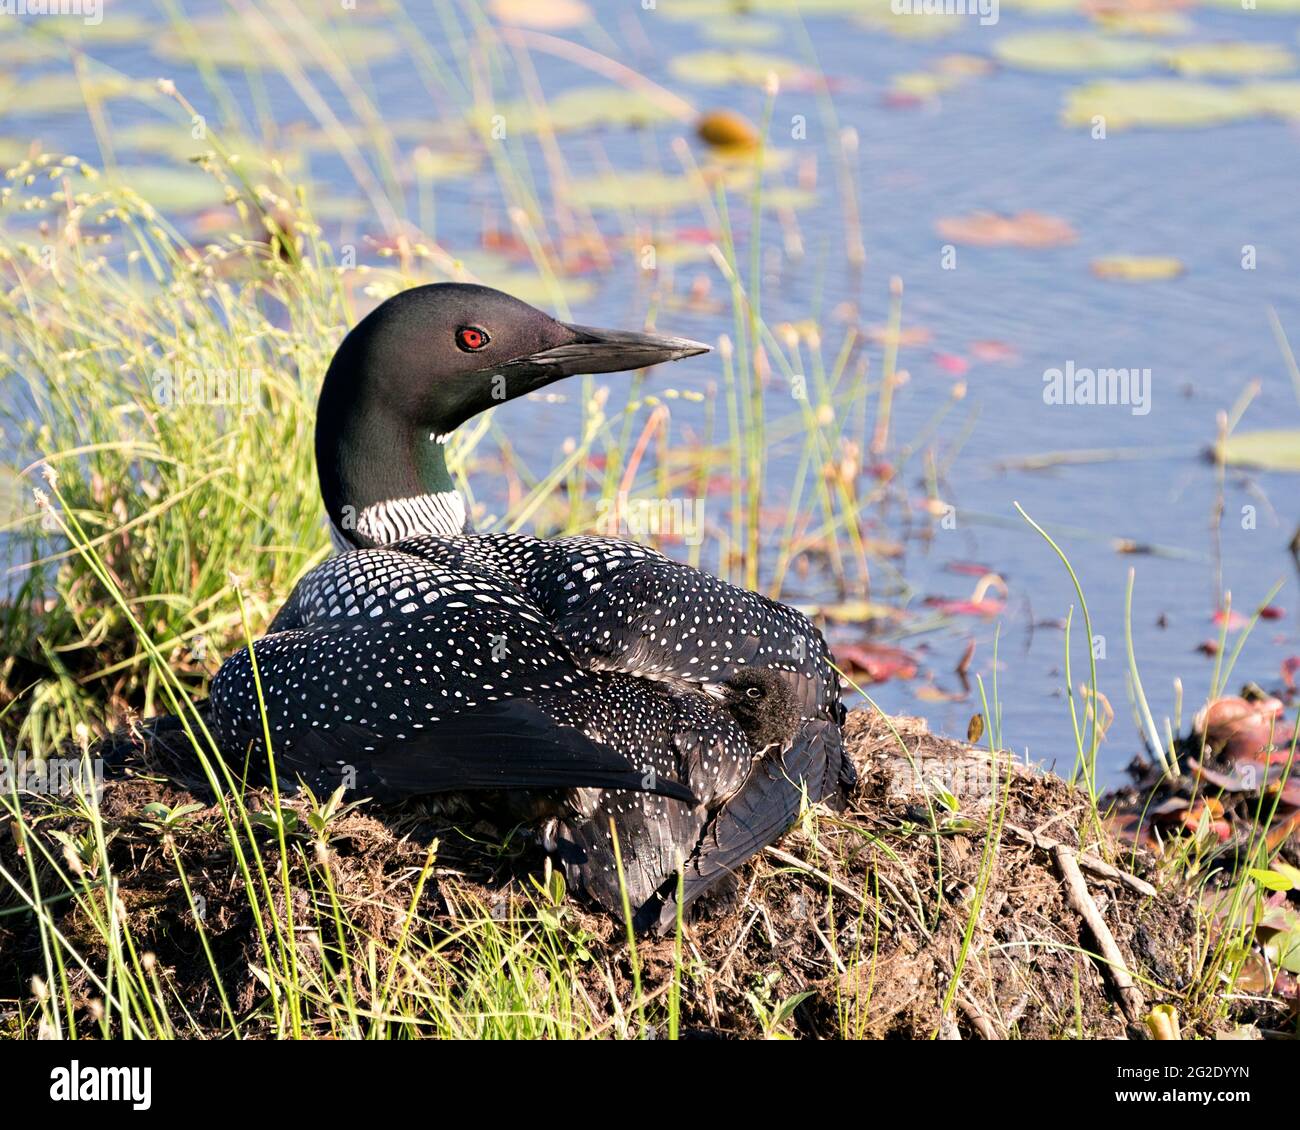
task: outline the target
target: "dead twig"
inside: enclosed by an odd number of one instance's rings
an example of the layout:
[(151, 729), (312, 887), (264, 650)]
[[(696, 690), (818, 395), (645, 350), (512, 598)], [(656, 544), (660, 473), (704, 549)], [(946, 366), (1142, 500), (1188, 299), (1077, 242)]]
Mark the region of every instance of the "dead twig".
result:
[(959, 992), (956, 997), (956, 1004), (973, 1028), (982, 1039), (989, 1040), (997, 1040), (1001, 1038), (992, 1022), (980, 1008), (964, 994)]
[(1112, 934), (1086, 885), (1076, 853), (1066, 845), (1058, 844), (1051, 850), (1063, 883), (1067, 902), (1084, 921), (1098, 946), (1102, 960), (1100, 966), (1103, 976), (1114, 989), (1125, 1017), (1131, 1023), (1139, 1023), (1145, 1011), (1145, 1004), (1141, 993), (1128, 969), (1122, 954)]
[(1079, 853), (1051, 837), (1005, 822), (1004, 827), (1007, 831), (1045, 852), (1052, 854), (1060, 847), (1065, 847), (1073, 853), (1081, 869), (1097, 877), (1118, 882), (1132, 890), (1148, 897), (1157, 896), (1156, 888), (1149, 883), (1133, 874), (1121, 870), (1093, 855), (1086, 853)]

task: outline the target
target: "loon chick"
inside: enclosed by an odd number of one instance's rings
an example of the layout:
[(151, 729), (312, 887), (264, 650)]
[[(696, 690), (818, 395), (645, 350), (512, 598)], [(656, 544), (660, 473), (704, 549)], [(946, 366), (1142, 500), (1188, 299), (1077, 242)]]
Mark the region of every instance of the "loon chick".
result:
[[(692, 788), (696, 804), (672, 802), (614, 791), (577, 790), (545, 832), (547, 844), (564, 868), (568, 882), (611, 910), (621, 910), (622, 896), (611, 835), (618, 836), (624, 884), (639, 927), (671, 925), (675, 920), (676, 875), (681, 865), (694, 857), (714, 813), (725, 809), (755, 770), (755, 759), (777, 754), (793, 741), (801, 720), (790, 689), (776, 671), (749, 667), (721, 686), (719, 704), (704, 695), (660, 691), (667, 709), (676, 712), (675, 723), (647, 735), (650, 741), (661, 741), (660, 768)], [(610, 715), (621, 708), (613, 695), (601, 699), (598, 708)], [(649, 683), (640, 697), (654, 697), (657, 684)], [(666, 730), (670, 741), (661, 743)]]
[[(325, 376), (318, 408), (316, 448), (321, 490), (339, 555), (306, 574), (254, 649), (277, 770), (323, 788), (342, 783), (382, 801), (425, 792), (490, 789), (531, 810), (576, 886), (611, 908), (619, 906), (609, 821), (613, 820), (641, 925), (663, 928), (676, 917), (677, 872), (684, 861), (683, 903), (688, 904), (789, 828), (804, 800), (840, 802), (855, 778), (839, 739), (843, 710), (825, 641), (802, 614), (630, 543), (594, 537), (550, 539), (469, 532), (465, 502), (448, 473), (444, 448), (454, 430), (477, 413), (571, 375), (635, 369), (704, 352), (708, 347), (682, 339), (569, 325), (500, 292), (478, 286), (440, 284), (404, 291), (378, 306), (345, 337)], [(265, 758), (254, 666), (247, 648), (228, 659), (213, 682), (208, 714), (222, 753), (240, 764)]]

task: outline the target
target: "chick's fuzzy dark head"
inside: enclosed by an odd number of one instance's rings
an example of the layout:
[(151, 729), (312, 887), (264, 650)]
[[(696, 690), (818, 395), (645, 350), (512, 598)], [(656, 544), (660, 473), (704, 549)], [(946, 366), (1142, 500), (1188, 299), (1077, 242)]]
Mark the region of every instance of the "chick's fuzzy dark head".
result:
[(777, 672), (763, 668), (744, 668), (723, 685), (723, 702), (746, 735), (752, 748), (758, 750), (774, 744), (783, 746), (790, 743), (800, 723), (800, 715), (794, 693), (786, 680)]

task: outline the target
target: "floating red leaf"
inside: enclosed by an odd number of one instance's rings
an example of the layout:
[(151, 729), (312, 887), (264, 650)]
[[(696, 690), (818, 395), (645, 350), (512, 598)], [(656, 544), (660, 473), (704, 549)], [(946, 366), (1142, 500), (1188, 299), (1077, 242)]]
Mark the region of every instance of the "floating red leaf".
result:
[(859, 644), (845, 644), (837, 646), (833, 649), (838, 666), (858, 681), (881, 683), (895, 678), (905, 680), (915, 678), (919, 664), (916, 657), (904, 649), (888, 645), (868, 642)]
[(945, 571), (956, 574), (981, 577), (994, 571), (991, 568), (978, 562), (958, 560), (945, 563), (944, 567)]
[(997, 340), (980, 340), (970, 343), (970, 351), (977, 360), (984, 362), (1001, 363), (1010, 362), (1018, 359), (1019, 354), (1015, 348), (1008, 344)]
[(948, 353), (935, 353), (933, 358), (937, 366), (946, 373), (956, 376), (963, 376), (969, 371), (969, 362), (959, 355)]

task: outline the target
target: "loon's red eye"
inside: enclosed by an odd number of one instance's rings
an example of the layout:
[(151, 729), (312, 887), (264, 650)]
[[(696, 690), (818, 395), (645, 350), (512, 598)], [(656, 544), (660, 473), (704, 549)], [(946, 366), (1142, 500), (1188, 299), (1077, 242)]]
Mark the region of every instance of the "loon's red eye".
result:
[(456, 332), (456, 343), (463, 351), (472, 352), (480, 350), (488, 344), (489, 338), (485, 331), (477, 327), (467, 326), (459, 328)]

